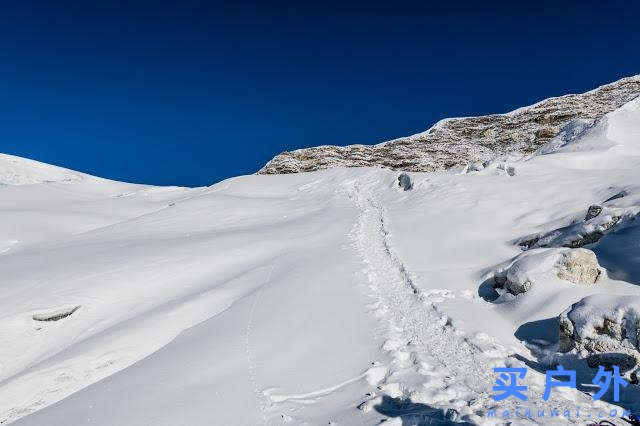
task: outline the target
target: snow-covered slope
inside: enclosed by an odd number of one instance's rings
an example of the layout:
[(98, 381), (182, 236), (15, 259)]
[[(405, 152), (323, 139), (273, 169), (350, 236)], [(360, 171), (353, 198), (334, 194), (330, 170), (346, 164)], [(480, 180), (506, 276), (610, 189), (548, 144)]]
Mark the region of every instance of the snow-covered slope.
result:
[(12, 246), (15, 248), (37, 242), (45, 242), (103, 227), (164, 208), (170, 202), (194, 192), (185, 188), (171, 187), (155, 187), (144, 185), (135, 185), (112, 181), (95, 177), (39, 162), (8, 155), (0, 154), (0, 191), (2, 195), (0, 199), (0, 253)]
[(0, 185), (24, 185), (48, 182), (77, 181), (82, 179), (83, 174), (55, 166), (28, 159), (5, 154), (0, 154)]
[[(532, 409), (580, 409), (584, 414), (610, 407), (611, 398), (596, 402), (584, 392), (554, 389), (550, 401), (543, 401), (544, 367), (559, 359), (575, 364), (585, 377), (592, 373), (575, 352), (557, 353), (558, 315), (590, 294), (640, 297), (636, 214), (640, 211), (640, 100), (633, 100), (581, 132), (552, 139), (540, 155), (516, 161), (498, 160), (460, 172), (409, 173), (414, 188), (407, 192), (398, 187), (398, 173), (379, 168), (334, 169), (301, 174), (240, 176), (203, 189), (163, 188), (118, 183), (95, 178), (0, 187), (0, 212), (5, 249), (0, 255), (0, 422), (27, 425), (250, 425), (269, 424), (354, 425), (391, 424), (504, 423), (486, 415), (489, 409), (515, 409), (517, 400), (493, 401), (494, 366), (530, 366), (525, 382), (530, 387), (528, 406)], [(602, 269), (591, 285), (571, 280), (572, 265), (533, 260), (535, 255), (577, 241), (558, 251), (593, 250)], [(493, 286), (526, 248), (532, 250), (522, 275), (531, 281), (524, 293), (499, 295)], [(618, 406), (640, 411), (638, 386), (630, 385)], [(591, 205), (603, 207), (597, 216), (584, 218)], [(584, 425), (585, 419), (556, 419)], [(548, 419), (532, 419), (532, 423), (549, 424)]]
[(640, 75), (619, 80), (582, 94), (568, 95), (547, 99), (530, 106), (517, 109), (509, 113), (475, 117), (454, 118), (441, 120), (425, 132), (374, 145), (324, 146), (306, 148), (279, 154), (266, 164), (258, 173), (263, 174), (277, 174), (313, 171), (336, 167), (383, 167), (399, 170), (423, 172), (450, 168), (489, 160), (499, 155), (521, 156), (532, 153), (548, 141), (560, 134), (573, 134), (582, 132), (603, 116), (640, 95)]

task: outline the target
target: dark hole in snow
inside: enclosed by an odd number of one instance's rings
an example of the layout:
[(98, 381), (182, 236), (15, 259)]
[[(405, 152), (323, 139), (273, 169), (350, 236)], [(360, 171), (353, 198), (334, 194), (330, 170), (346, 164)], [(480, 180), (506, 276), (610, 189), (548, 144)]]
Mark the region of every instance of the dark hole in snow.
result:
[(537, 235), (535, 236), (527, 239), (519, 240), (518, 245), (524, 250), (528, 250), (532, 248), (537, 244), (541, 237), (541, 236)]
[(588, 209), (587, 213), (584, 219), (586, 221), (587, 221), (596, 217), (601, 213), (603, 209), (601, 206), (597, 205), (590, 205)]
[(65, 318), (71, 315), (79, 309), (80, 305), (70, 308), (60, 309), (44, 313), (40, 313), (32, 315), (32, 319), (36, 321), (57, 321), (61, 319)]
[(412, 182), (409, 176), (405, 173), (401, 173), (398, 177), (398, 186), (402, 188), (403, 188), (404, 192), (412, 189)]
[(628, 192), (624, 190), (623, 190), (607, 199), (603, 202), (606, 202), (621, 198), (622, 198), (628, 195)]

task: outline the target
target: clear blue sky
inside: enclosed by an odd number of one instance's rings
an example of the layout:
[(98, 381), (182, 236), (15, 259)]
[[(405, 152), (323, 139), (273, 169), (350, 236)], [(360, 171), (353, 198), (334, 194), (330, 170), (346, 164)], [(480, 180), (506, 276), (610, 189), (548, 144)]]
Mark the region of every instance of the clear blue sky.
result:
[(9, 0), (2, 2), (0, 21), (0, 152), (15, 154), (114, 179), (154, 184), (205, 185), (235, 175), (252, 173), (280, 151), (322, 144), (373, 143), (422, 131), (442, 117), (504, 112), (559, 93), (581, 92), (624, 76), (640, 73), (640, 3), (636, 1), (576, 2), (440, 2), (436, 5), (400, 2), (260, 2), (154, 1), (90, 2)]

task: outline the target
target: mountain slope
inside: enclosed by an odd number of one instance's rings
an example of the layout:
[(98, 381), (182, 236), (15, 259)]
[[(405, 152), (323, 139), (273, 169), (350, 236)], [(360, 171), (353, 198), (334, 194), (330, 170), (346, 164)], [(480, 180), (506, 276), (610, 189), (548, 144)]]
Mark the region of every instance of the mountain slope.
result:
[[(509, 113), (475, 117), (444, 119), (425, 132), (375, 145), (322, 146), (281, 153), (268, 162), (258, 173), (263, 174), (278, 174), (304, 172), (337, 167), (361, 167), (380, 166), (398, 170), (421, 172), (446, 169), (451, 167), (486, 161), (503, 154), (530, 154), (561, 132), (567, 125), (574, 124), (567, 129), (574, 132), (590, 125), (596, 120), (640, 95), (640, 76), (634, 76), (611, 83), (583, 94), (562, 96), (545, 100), (531, 106), (519, 109)], [(584, 120), (576, 123), (576, 119)]]
[[(553, 364), (559, 331), (556, 317), (587, 295), (640, 296), (636, 216), (640, 213), (640, 98), (608, 114), (583, 132), (550, 140), (541, 154), (518, 160), (493, 159), (479, 170), (409, 173), (414, 188), (407, 192), (398, 187), (398, 172), (377, 168), (338, 168), (301, 174), (241, 176), (204, 188), (158, 188), (93, 179), (0, 187), (2, 223), (18, 223), (30, 212), (40, 212), (43, 221), (65, 218), (74, 225), (59, 233), (52, 229), (38, 239), (30, 237), (26, 226), (15, 231), (14, 238), (23, 242), (0, 254), (0, 422), (21, 425), (212, 425), (307, 424), (311, 425), (438, 424), (549, 424), (549, 418), (526, 420), (489, 418), (490, 409), (515, 411), (518, 400), (493, 401), (494, 366), (530, 366), (526, 378), (531, 410), (568, 409), (594, 415), (617, 407), (639, 410), (640, 388), (631, 384), (623, 393), (623, 400), (614, 406), (610, 397), (594, 402), (588, 390), (554, 389), (549, 401), (543, 401), (544, 368)], [(547, 235), (573, 238), (576, 232), (602, 232), (601, 238), (588, 244), (604, 268), (595, 284), (586, 285), (557, 278), (541, 263), (529, 272), (536, 280), (525, 294), (498, 294), (492, 289), (496, 274), (522, 255), (523, 240), (538, 238), (524, 254), (552, 253), (556, 248), (541, 245)], [(588, 206), (601, 205), (600, 215), (586, 221)], [(574, 360), (585, 378), (595, 373), (579, 360)], [(585, 424), (585, 418), (561, 418), (558, 423)], [(618, 216), (611, 228), (597, 227)], [(98, 210), (106, 214), (101, 222), (94, 219)]]

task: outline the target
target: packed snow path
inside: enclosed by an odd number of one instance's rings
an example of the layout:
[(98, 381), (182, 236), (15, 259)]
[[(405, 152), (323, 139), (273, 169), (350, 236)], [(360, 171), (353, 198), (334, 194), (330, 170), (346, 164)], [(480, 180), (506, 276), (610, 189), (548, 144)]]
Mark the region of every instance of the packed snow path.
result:
[[(391, 246), (384, 208), (375, 196), (376, 178), (373, 174), (347, 183), (347, 192), (361, 213), (351, 233), (353, 244), (366, 266), (363, 271), (367, 278), (370, 295), (374, 301), (370, 309), (380, 320), (380, 331), (385, 341), (382, 349), (391, 357), (386, 376), (378, 388), (386, 397), (373, 395), (358, 408), (366, 412), (387, 403), (391, 397), (396, 405), (394, 412), (397, 416), (418, 424), (448, 423), (443, 418), (439, 423), (435, 414), (447, 413), (448, 419), (483, 424), (503, 424), (504, 420), (485, 417), (488, 410), (497, 409), (499, 414), (506, 410), (523, 413), (526, 408), (533, 410), (554, 409), (562, 411), (584, 405), (584, 412), (594, 405), (590, 398), (576, 392), (560, 392), (556, 388), (547, 402), (542, 400), (544, 381), (542, 376), (529, 369), (527, 380), (529, 388), (529, 401), (520, 405), (514, 397), (496, 404), (493, 399), (492, 388), (495, 382), (493, 367), (525, 366), (517, 360), (509, 357), (508, 351), (487, 335), (482, 334), (471, 337), (453, 327), (448, 316), (438, 310), (435, 303), (443, 297), (454, 297), (446, 290), (422, 290), (414, 283), (411, 274)], [(518, 421), (546, 423), (549, 419), (542, 419)], [(561, 423), (568, 420), (557, 418), (552, 420)]]

